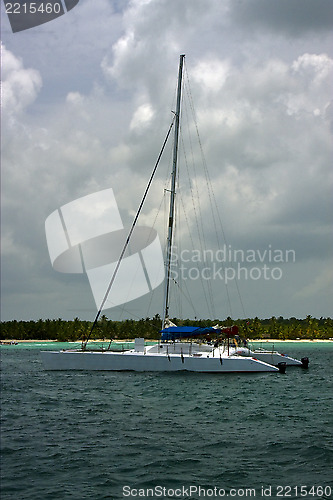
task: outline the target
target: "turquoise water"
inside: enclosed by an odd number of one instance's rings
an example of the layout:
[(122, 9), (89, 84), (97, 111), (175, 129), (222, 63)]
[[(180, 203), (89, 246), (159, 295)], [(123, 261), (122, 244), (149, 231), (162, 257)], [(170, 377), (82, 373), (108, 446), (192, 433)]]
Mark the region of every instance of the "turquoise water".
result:
[(282, 344), (279, 349), (297, 358), (309, 356), (310, 369), (289, 368), (285, 375), (272, 373), (256, 374), (205, 375), (185, 373), (171, 374), (91, 372), (44, 372), (38, 351), (45, 348), (64, 348), (64, 344), (43, 345), (29, 344), (1, 347), (2, 420), (1, 431), (1, 500), (39, 500), (150, 498), (254, 498), (333, 498), (332, 471), (333, 444), (332, 439), (332, 404), (333, 344), (323, 343)]

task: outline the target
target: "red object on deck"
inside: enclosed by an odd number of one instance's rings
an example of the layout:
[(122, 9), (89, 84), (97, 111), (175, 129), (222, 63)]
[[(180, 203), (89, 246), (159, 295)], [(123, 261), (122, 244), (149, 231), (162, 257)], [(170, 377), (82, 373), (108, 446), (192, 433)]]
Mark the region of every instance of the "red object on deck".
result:
[(230, 327), (224, 327), (222, 328), (222, 332), (226, 334), (227, 337), (231, 337), (237, 335), (238, 335), (239, 329), (237, 325), (234, 325)]

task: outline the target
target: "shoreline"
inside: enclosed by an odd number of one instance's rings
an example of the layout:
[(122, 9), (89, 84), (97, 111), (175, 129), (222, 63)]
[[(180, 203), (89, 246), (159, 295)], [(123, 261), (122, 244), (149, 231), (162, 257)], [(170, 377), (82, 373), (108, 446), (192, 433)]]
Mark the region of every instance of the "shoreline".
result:
[(311, 343), (316, 342), (329, 342), (327, 343), (333, 342), (333, 339), (312, 339), (314, 340), (308, 339), (297, 339), (299, 340), (291, 339), (284, 339), (286, 340), (278, 339), (257, 339), (251, 340), (250, 338), (249, 342), (272, 343), (279, 343), (290, 342), (294, 343), (311, 342)]
[[(296, 339), (298, 340), (290, 339), (284, 339), (286, 340), (278, 339), (250, 339), (249, 342), (252, 343), (282, 343), (286, 342), (291, 343), (309, 343), (324, 342), (328, 343), (333, 342), (333, 338), (329, 339)], [(81, 343), (81, 340), (75, 341), (63, 342), (59, 341), (50, 339), (40, 340), (42, 339), (26, 339), (22, 340), (16, 339), (4, 339), (0, 341), (0, 342), (6, 345), (13, 343), (18, 343), (16, 344), (25, 343)], [(123, 343), (134, 342), (134, 339), (123, 339), (121, 340), (117, 339), (111, 341), (114, 343)], [(89, 343), (109, 343), (110, 339), (98, 339), (89, 341)], [(159, 339), (147, 339), (148, 342), (159, 342)]]

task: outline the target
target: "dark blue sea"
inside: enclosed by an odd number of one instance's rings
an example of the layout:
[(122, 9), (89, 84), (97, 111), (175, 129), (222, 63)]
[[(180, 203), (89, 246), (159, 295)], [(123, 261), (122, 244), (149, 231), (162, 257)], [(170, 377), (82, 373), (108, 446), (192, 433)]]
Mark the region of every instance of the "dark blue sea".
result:
[(289, 368), (286, 373), (210, 375), (193, 374), (82, 372), (45, 372), (38, 352), (42, 349), (64, 348), (64, 344), (48, 345), (29, 344), (1, 347), (1, 500), (64, 500), (144, 498), (190, 499), (209, 498), (299, 498), (324, 499), (333, 498), (333, 441), (332, 437), (333, 423), (332, 401), (333, 343), (279, 343), (279, 350), (297, 358), (310, 357), (309, 369)]

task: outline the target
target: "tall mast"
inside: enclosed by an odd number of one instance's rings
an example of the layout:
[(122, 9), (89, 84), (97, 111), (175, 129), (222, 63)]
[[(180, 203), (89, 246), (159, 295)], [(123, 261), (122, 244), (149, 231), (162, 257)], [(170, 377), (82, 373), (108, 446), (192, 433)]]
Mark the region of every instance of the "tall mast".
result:
[(169, 316), (169, 298), (170, 276), (170, 269), (172, 253), (172, 243), (174, 220), (175, 190), (176, 186), (177, 168), (178, 147), (180, 118), (181, 100), (182, 83), (184, 55), (180, 55), (178, 79), (177, 100), (176, 106), (175, 121), (174, 143), (173, 156), (173, 166), (171, 182), (171, 188), (168, 231), (167, 248), (166, 260), (167, 258), (166, 267), (167, 271), (165, 285), (164, 307), (162, 328), (164, 328), (166, 320)]

